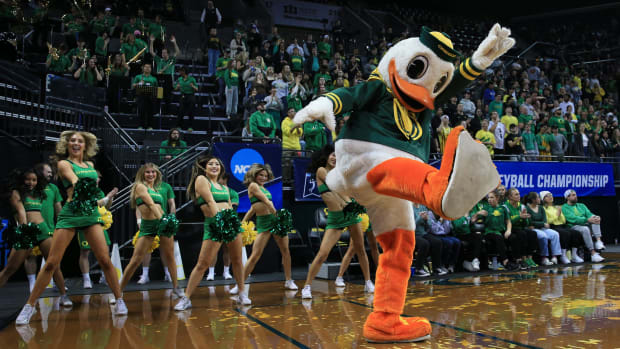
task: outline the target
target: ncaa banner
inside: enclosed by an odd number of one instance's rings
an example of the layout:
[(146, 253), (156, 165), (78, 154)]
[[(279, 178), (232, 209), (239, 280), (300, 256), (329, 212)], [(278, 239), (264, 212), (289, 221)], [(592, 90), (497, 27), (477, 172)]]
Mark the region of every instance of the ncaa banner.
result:
[(276, 209), (282, 208), (282, 166), (281, 162), (282, 152), (281, 144), (261, 144), (239, 143), (213, 143), (213, 155), (221, 159), (226, 167), (226, 171), (230, 174), (230, 178), (228, 182), (229, 187), (238, 192), (240, 201), (239, 203), (238, 212), (247, 212), (250, 208), (250, 204), (247, 191), (247, 187), (243, 184), (245, 174), (254, 163), (269, 164), (273, 172), (274, 178), (272, 181), (265, 184), (265, 188), (270, 191), (273, 203)]
[(295, 201), (323, 201), (318, 191), (318, 186), (315, 179), (313, 178), (312, 174), (305, 172), (310, 162), (310, 158), (295, 158), (293, 164), (294, 169), (295, 197)]
[(550, 191), (556, 197), (562, 197), (567, 189), (574, 189), (578, 196), (615, 196), (613, 169), (612, 164), (565, 162), (561, 163), (551, 162), (514, 162), (496, 161), (496, 166), (500, 175), (502, 184), (509, 188), (514, 187), (518, 188), (522, 196), (530, 192)]

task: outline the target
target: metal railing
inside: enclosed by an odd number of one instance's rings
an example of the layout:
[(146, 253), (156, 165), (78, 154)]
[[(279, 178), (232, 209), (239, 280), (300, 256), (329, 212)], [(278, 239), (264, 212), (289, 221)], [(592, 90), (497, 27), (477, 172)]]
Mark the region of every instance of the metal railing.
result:
[(98, 113), (85, 113), (78, 110), (73, 110), (51, 106), (40, 103), (40, 90), (27, 90), (19, 86), (7, 81), (3, 78), (0, 83), (0, 128), (13, 137), (36, 148), (41, 147), (45, 141), (55, 141), (61, 132), (67, 130), (76, 130), (91, 131), (97, 127), (99, 118)]

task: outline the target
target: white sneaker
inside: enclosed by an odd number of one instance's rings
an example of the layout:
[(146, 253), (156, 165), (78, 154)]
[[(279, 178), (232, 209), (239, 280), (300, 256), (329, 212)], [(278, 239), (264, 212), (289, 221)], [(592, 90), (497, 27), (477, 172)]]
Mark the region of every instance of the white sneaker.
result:
[(141, 285), (146, 284), (150, 282), (149, 276), (145, 274), (142, 274), (140, 278), (137, 283)]
[(238, 291), (238, 286), (236, 285), (228, 292), (233, 295), (234, 295), (238, 294), (239, 290)]
[(480, 261), (476, 258), (474, 258), (471, 263), (472, 263), (472, 265), (474, 269), (474, 271), (479, 271), (480, 269)]
[(416, 269), (414, 276), (421, 277), (427, 277), (431, 275), (431, 274), (427, 272), (427, 271), (422, 268), (423, 269)]
[(338, 287), (345, 287), (346, 285), (343, 278), (341, 277), (337, 277), (335, 281), (335, 286)]
[(446, 275), (448, 273), (447, 270), (446, 270), (442, 268), (437, 268), (434, 270), (434, 274), (439, 275), (439, 276)]
[(287, 280), (285, 283), (284, 287), (287, 289), (292, 290), (298, 290), (298, 286), (295, 284), (293, 280)]
[(475, 269), (473, 265), (473, 262), (470, 262), (466, 260), (464, 260), (463, 263), (463, 268), (468, 271), (473, 272), (475, 271)]
[(551, 263), (556, 264), (558, 264), (558, 260), (557, 257), (554, 256), (550, 259)]
[(594, 245), (595, 249), (598, 250), (603, 250), (605, 249), (605, 245), (603, 244), (602, 240), (597, 240)]
[(225, 280), (228, 280), (233, 278), (231, 274), (229, 272), (225, 272), (224, 274), (223, 272), (223, 276)]
[(238, 295), (238, 302), (242, 304), (243, 305), (251, 305), (251, 301), (248, 296), (244, 293), (243, 292)]
[(562, 264), (570, 264), (570, 260), (564, 255), (561, 255), (559, 259), (559, 262)]
[(192, 307), (192, 305), (190, 299), (185, 296), (184, 295), (176, 305), (175, 304), (174, 310), (177, 311), (183, 311), (188, 309)]
[(66, 294), (62, 295), (61, 294), (60, 300), (60, 304), (64, 306), (65, 307), (69, 307), (73, 306), (73, 304), (68, 295)]
[(29, 324), (29, 322), (32, 316), (36, 313), (36, 308), (28, 304), (26, 304), (22, 309), (19, 314), (16, 320), (16, 325), (25, 325)]
[(209, 273), (206, 278), (207, 281), (213, 281), (214, 279), (214, 273)]
[(113, 294), (110, 294), (109, 296), (110, 298), (108, 300), (109, 304), (113, 305), (116, 304), (116, 300)]
[(92, 289), (92, 283), (90, 279), (83, 279), (83, 288), (86, 289)]
[(180, 298), (186, 297), (185, 296), (183, 289), (179, 287), (172, 289), (173, 294)]
[(312, 299), (311, 285), (306, 285), (302, 290), (302, 299)]
[(365, 283), (365, 286), (364, 291), (367, 293), (374, 293), (375, 287), (372, 281), (371, 280), (367, 280)]
[(596, 253), (591, 256), (591, 261), (596, 263), (604, 261), (604, 258), (598, 253)]
[(574, 263), (582, 263), (585, 261), (581, 258), (576, 254), (575, 254), (571, 256), (571, 261)]
[(113, 314), (116, 315), (124, 315), (128, 314), (128, 310), (123, 299), (121, 298), (117, 299), (116, 300), (116, 305), (115, 305)]
[(542, 261), (541, 262), (542, 265), (547, 266), (553, 265), (553, 264), (547, 257), (543, 257)]

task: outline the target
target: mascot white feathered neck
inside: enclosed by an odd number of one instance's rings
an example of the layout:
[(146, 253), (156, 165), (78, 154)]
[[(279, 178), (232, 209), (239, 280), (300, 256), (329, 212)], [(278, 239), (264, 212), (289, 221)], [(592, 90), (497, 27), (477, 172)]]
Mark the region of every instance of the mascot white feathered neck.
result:
[(327, 175), (326, 183), (331, 190), (354, 198), (367, 209), (373, 229), (383, 250), (377, 271), (373, 312), (369, 316), (364, 326), (364, 337), (371, 342), (395, 342), (423, 340), (430, 337), (431, 327), (426, 318), (401, 318), (415, 245), (415, 223), (411, 202), (421, 203), (440, 216), (449, 219), (456, 219), (466, 214), (478, 201), (499, 184), (499, 176), (485, 146), (474, 141), (462, 127), (455, 128), (447, 138), (440, 170), (427, 165), (430, 145), (430, 122), (435, 104), (442, 104), (461, 91), (497, 59), (515, 44), (508, 29), (496, 24), (471, 57), (464, 58), (453, 47), (451, 40), (446, 34), (423, 28), (419, 37), (402, 40), (389, 49), (367, 81), (349, 88), (342, 88), (329, 92), (313, 101), (297, 113), (293, 122), (299, 124), (320, 119), (329, 129), (335, 129), (335, 115), (350, 113), (350, 117), (343, 128), (335, 145), (336, 167)]

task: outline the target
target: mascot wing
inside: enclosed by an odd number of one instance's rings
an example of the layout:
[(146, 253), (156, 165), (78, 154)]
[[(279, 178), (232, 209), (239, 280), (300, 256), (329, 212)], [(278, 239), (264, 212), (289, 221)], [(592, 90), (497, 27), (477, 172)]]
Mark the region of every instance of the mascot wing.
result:
[(336, 124), (332, 102), (327, 98), (323, 97), (319, 97), (297, 112), (293, 120), (293, 124), (299, 125), (308, 122), (318, 120), (322, 121), (328, 129), (332, 131), (335, 130)]
[(493, 62), (496, 59), (505, 53), (515, 45), (515, 40), (510, 37), (511, 32), (510, 29), (503, 27), (496, 23), (492, 28), (487, 36), (481, 43), (472, 56), (472, 60), (475, 66), (484, 69), (488, 68)]

